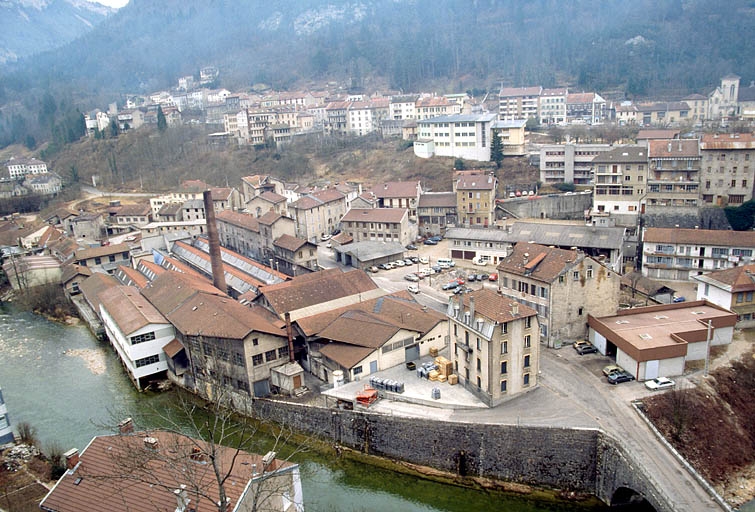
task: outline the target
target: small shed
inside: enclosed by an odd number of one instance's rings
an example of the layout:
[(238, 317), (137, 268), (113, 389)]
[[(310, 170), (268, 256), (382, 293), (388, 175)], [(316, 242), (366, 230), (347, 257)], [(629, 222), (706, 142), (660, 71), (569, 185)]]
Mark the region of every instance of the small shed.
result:
[(289, 362), (287, 364), (271, 369), (271, 384), (276, 387), (279, 393), (283, 394), (292, 395), (300, 394), (304, 389), (304, 370), (297, 362)]

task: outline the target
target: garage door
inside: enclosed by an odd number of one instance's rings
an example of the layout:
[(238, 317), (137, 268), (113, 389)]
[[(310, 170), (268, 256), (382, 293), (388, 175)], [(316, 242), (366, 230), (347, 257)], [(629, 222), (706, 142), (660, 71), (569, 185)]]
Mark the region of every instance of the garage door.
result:
[(462, 250), (452, 250), (451, 253), (451, 257), (455, 259), (463, 259), (463, 254), (464, 254)]
[(419, 345), (414, 345), (405, 347), (405, 362), (413, 361), (419, 359)]
[(463, 259), (472, 261), (476, 256), (476, 251), (464, 251), (464, 254)]
[(651, 361), (647, 361), (645, 371), (645, 379), (647, 380), (657, 378), (659, 375), (659, 360), (655, 360)]
[(270, 395), (270, 391), (269, 380), (265, 379), (266, 380), (262, 380), (254, 382), (253, 385), (254, 397), (266, 397)]

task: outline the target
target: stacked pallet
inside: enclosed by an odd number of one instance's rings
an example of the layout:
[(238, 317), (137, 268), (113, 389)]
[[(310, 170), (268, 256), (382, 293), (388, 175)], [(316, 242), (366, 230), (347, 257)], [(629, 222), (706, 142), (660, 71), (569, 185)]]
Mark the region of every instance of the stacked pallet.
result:
[(437, 357), (438, 355), (438, 349), (434, 347), (432, 347), (429, 349), (429, 353), (431, 357)]
[(458, 375), (454, 374), (452, 374), (447, 377), (449, 385), (456, 385), (458, 382)]
[(447, 377), (453, 373), (453, 363), (444, 357), (440, 356), (435, 358), (435, 363), (438, 367), (439, 373)]

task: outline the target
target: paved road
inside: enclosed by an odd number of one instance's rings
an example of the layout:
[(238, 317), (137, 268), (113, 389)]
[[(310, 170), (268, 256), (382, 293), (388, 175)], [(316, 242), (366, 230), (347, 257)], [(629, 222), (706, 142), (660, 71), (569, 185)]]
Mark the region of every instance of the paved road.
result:
[[(655, 435), (631, 406), (631, 401), (651, 393), (641, 383), (633, 382), (612, 386), (607, 383), (601, 372), (602, 367), (615, 361), (599, 354), (580, 356), (568, 346), (559, 350), (545, 349), (542, 353), (538, 388), (492, 409), (451, 411), (420, 406), (404, 407), (396, 402), (394, 413), (463, 422), (552, 426), (561, 426), (575, 428), (600, 428), (621, 442), (624, 446), (645, 468), (657, 485), (679, 511), (718, 511), (723, 510)], [(439, 289), (442, 284), (450, 280), (452, 274), (464, 274), (471, 272), (493, 271), (492, 267), (474, 267), (467, 262), (458, 262), (459, 266), (453, 271), (420, 281), (420, 293), (416, 295), (417, 301), (444, 313), (450, 294)], [(409, 283), (403, 279), (404, 274), (418, 270), (415, 265), (376, 273), (373, 278), (379, 286), (391, 292), (405, 289)], [(448, 256), (447, 242), (443, 241), (439, 246), (422, 247), (411, 255), (426, 256), (435, 259)], [(470, 283), (470, 287), (496, 287), (496, 283)], [(322, 255), (327, 260), (326, 248)]]

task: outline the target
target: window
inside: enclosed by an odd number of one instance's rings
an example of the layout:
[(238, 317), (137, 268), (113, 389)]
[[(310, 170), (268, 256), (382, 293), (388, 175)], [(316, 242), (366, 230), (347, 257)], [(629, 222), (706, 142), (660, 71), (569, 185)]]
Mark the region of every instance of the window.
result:
[(257, 338), (253, 338), (255, 339), (252, 339), (253, 346), (258, 346), (259, 343), (259, 339)]
[(529, 329), (531, 328), (532, 318), (533, 317), (526, 317), (525, 320), (525, 329)]
[(277, 359), (276, 351), (277, 350), (274, 349), (267, 351), (265, 353), (265, 358), (266, 362), (268, 362), (273, 361)]
[(501, 344), (501, 354), (507, 354), (508, 352), (508, 341), (502, 341)]
[(109, 258), (109, 262), (115, 262), (115, 255), (110, 255)]
[(253, 355), (252, 359), (253, 363), (253, 366), (257, 366), (263, 364), (263, 358), (262, 354), (255, 354), (257, 355)]
[(233, 363), (238, 366), (244, 366), (244, 358), (243, 354), (236, 352), (234, 352), (233, 357)]
[(213, 354), (213, 347), (207, 343), (203, 343), (203, 353), (206, 355), (211, 357)]
[(530, 366), (530, 355), (525, 355), (524, 358), (524, 366), (525, 368), (529, 368)]
[(586, 273), (586, 277), (590, 280), (593, 276), (593, 269), (590, 265), (587, 269)]
[(481, 379), (478, 375), (477, 380), (477, 385), (478, 389), (481, 389)]
[(363, 369), (361, 365), (359, 366), (354, 368), (353, 370), (353, 374), (356, 375), (361, 374), (363, 371)]
[(558, 277), (559, 283), (564, 283), (565, 279), (565, 276), (563, 275), (559, 275), (559, 279)]
[(223, 349), (217, 349), (216, 354), (217, 358), (221, 360), (226, 362), (230, 361), (230, 355), (228, 351)]
[(131, 340), (131, 344), (134, 345), (145, 342), (150, 341), (155, 339), (155, 334), (154, 332), (151, 332), (147, 333), (131, 337), (130, 340)]
[(482, 359), (478, 358), (476, 360), (476, 367), (478, 372), (481, 371), (481, 360)]
[(524, 340), (524, 348), (531, 348), (531, 335), (525, 335)]
[(286, 346), (278, 349), (278, 357), (281, 358), (288, 358), (289, 354), (289, 348), (290, 347)]
[(147, 357), (135, 360), (135, 366), (136, 368), (140, 368), (147, 365), (152, 364), (159, 362), (159, 356), (157, 355), (152, 355)]
[(738, 294), (737, 292), (736, 302), (738, 303), (742, 303), (744, 299), (744, 294), (743, 292), (739, 292)]
[(529, 373), (525, 373), (523, 377), (523, 385), (526, 386), (524, 387), (529, 386), (530, 380), (530, 375)]
[(578, 310), (578, 316), (582, 316), (583, 314), (583, 307), (579, 307)]
[(507, 361), (502, 361), (501, 364), (501, 374), (506, 374), (507, 372)]
[(500, 384), (500, 389), (502, 393), (505, 393), (507, 390), (507, 382), (506, 380), (502, 380)]
[(503, 334), (507, 334), (508, 332), (508, 322), (505, 322), (501, 324), (501, 333)]
[(95, 260), (95, 264), (97, 265), (101, 264), (101, 259), (100, 257), (96, 257)]

